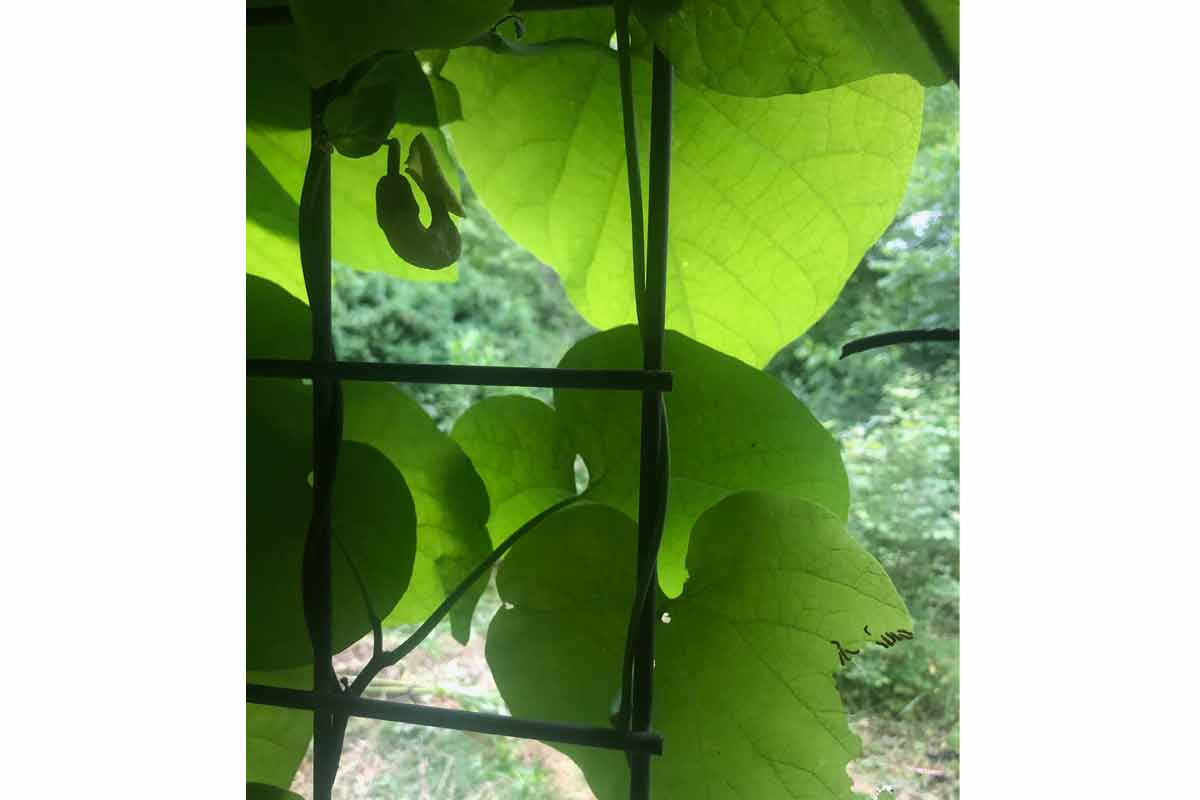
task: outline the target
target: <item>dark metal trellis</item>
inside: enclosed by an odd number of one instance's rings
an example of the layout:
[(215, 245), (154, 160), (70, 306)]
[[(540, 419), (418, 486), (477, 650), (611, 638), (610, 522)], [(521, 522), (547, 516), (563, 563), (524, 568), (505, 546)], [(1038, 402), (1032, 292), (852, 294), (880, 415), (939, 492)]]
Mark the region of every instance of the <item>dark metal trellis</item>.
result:
[[(326, 798), (336, 776), (345, 722), (350, 717), (362, 717), (626, 751), (630, 765), (630, 797), (639, 800), (650, 798), (650, 755), (662, 755), (663, 739), (651, 731), (656, 568), (666, 502), (669, 449), (663, 393), (671, 389), (673, 375), (663, 368), (671, 116), (672, 67), (660, 51), (654, 50), (653, 63), (647, 248), (642, 276), (639, 181), (631, 181), (631, 205), (638, 211), (635, 232), (635, 288), (643, 347), (643, 370), (582, 370), (441, 365), (338, 362), (332, 339), (330, 152), (323, 134), (322, 111), (329, 98), (328, 86), (312, 94), (312, 146), (300, 206), (301, 261), (312, 314), (313, 353), (310, 360), (248, 359), (247, 377), (310, 378), (313, 382), (314, 509), (305, 547), (303, 570), (304, 602), (316, 667), (311, 691), (247, 684), (247, 702), (314, 711), (314, 797)], [(332, 663), (331, 602), (332, 492), (342, 431), (342, 380), (352, 380), (573, 388), (642, 392), (641, 457), (637, 574), (622, 685), (623, 714), (614, 728), (589, 727), (361, 698), (339, 685)], [(513, 11), (612, 6), (612, 0), (516, 0)], [(280, 6), (247, 9), (248, 25), (286, 25), (292, 21), (287, 7)], [(626, 130), (632, 175), (636, 166), (636, 147)], [(633, 112), (627, 92), (623, 109), (628, 124)], [(623, 85), (627, 80), (627, 50), (622, 53)], [(618, 2), (618, 13), (627, 13), (626, 4)]]

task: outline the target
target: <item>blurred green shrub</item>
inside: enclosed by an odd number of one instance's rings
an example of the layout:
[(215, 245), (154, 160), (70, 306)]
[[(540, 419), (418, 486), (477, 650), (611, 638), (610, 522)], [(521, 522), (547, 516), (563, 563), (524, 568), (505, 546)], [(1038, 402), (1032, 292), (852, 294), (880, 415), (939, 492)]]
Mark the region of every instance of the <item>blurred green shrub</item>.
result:
[(840, 432), (851, 485), (850, 530), (884, 566), (914, 615), (916, 638), (891, 649), (870, 648), (839, 675), (842, 691), (851, 709), (953, 723), (958, 714), (959, 563), (959, 418), (956, 374), (944, 368), (931, 375), (913, 369), (902, 374), (886, 388), (882, 413)]

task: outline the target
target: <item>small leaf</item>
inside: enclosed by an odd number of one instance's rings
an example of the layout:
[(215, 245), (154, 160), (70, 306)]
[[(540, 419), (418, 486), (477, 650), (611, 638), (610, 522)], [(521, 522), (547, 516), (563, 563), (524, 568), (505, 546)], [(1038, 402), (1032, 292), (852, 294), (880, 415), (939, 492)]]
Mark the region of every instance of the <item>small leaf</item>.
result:
[[(932, 87), (949, 81), (901, 1), (849, 2), (838, 0), (679, 0), (665, 4), (662, 0), (634, 0), (636, 14), (671, 61), (682, 79), (728, 94), (759, 97), (824, 90), (885, 73), (905, 73)], [(932, 5), (939, 27), (952, 28), (957, 43), (957, 0), (943, 0)]]
[[(247, 751), (246, 778), (248, 782), (286, 788), (290, 785), (304, 757), (312, 737), (313, 716), (311, 711), (293, 709), (248, 702), (246, 743)], [(283, 671), (261, 672), (247, 672), (247, 683), (306, 690), (313, 689), (313, 668), (309, 665)]]
[(536, 399), (518, 396), (504, 396), (486, 399), (472, 406), (455, 423), (451, 436), (463, 449), (485, 483), (491, 504), (488, 527), (493, 545), (497, 545), (527, 521), (555, 503), (575, 494), (574, 465), (575, 452), (558, 416), (553, 409)]
[[(820, 92), (763, 99), (732, 97), (677, 82), (674, 92), (670, 245), (666, 293), (667, 326), (750, 363), (761, 366), (826, 312), (863, 255), (890, 223), (901, 200), (919, 138), (922, 103), (921, 85), (906, 76), (886, 74)], [(556, 47), (537, 57), (505, 57), (477, 47), (454, 51), (443, 71), (462, 95), (464, 120), (450, 126), (456, 153), (486, 208), (514, 239), (560, 273), (570, 301), (593, 326), (604, 329), (635, 321), (628, 198), (617, 70), (612, 51), (584, 43), (576, 47)], [(648, 152), (649, 66), (635, 59), (633, 74), (641, 153)]]
[[(688, 558), (692, 577), (681, 598), (666, 605), (671, 621), (656, 628), (654, 726), (667, 744), (651, 770), (653, 797), (674, 800), (707, 797), (720, 786), (720, 796), (742, 800), (853, 799), (846, 764), (860, 753), (860, 742), (849, 729), (833, 677), (840, 665), (833, 639), (854, 650), (865, 646), (864, 625), (878, 632), (911, 628), (911, 619), (881, 566), (846, 533), (844, 524), (826, 510), (807, 501), (761, 492), (741, 492), (722, 501), (697, 521)], [(499, 570), (498, 589), (505, 604), (493, 620), (487, 640), (487, 657), (504, 700), (514, 715), (606, 726), (611, 698), (618, 691), (637, 532), (632, 521), (607, 507), (585, 504), (554, 514), (515, 547)], [(599, 800), (627, 797), (628, 771), (624, 755), (592, 749), (558, 746), (578, 763)]]

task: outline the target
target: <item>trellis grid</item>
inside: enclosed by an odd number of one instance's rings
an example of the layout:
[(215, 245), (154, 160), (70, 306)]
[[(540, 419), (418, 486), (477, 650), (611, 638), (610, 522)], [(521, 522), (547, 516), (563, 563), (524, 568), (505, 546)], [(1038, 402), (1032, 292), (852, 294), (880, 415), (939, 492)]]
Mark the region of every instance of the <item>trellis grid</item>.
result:
[[(634, 286), (643, 351), (642, 370), (604, 370), (349, 362), (337, 361), (332, 335), (330, 150), (321, 119), (334, 87), (328, 85), (312, 92), (310, 154), (300, 201), (299, 232), (301, 263), (312, 316), (312, 356), (309, 360), (247, 359), (248, 378), (307, 378), (313, 382), (313, 512), (305, 543), (303, 570), (304, 609), (313, 643), (314, 682), (311, 691), (247, 684), (247, 702), (313, 711), (314, 798), (324, 800), (333, 786), (347, 718), (360, 717), (625, 751), (629, 756), (631, 800), (650, 798), (650, 756), (663, 754), (663, 738), (651, 731), (656, 565), (666, 503), (669, 450), (664, 394), (672, 388), (672, 373), (663, 368), (673, 69), (657, 48), (652, 56), (651, 151), (645, 246), (641, 228), (642, 214), (628, 49), (621, 46), (619, 56), (632, 223)], [(484, 386), (575, 388), (642, 392), (637, 574), (622, 677), (622, 709), (618, 728), (592, 727), (362, 698), (339, 682), (332, 664), (331, 599), (332, 495), (343, 423), (342, 380), (436, 383)], [(517, 0), (513, 12), (613, 6), (614, 2)], [(292, 22), (287, 7), (248, 8), (248, 25), (280, 25)], [(616, 0), (617, 35), (627, 41), (627, 3)], [(470, 586), (501, 555), (503, 544), (458, 587)], [(446, 609), (456, 600), (458, 589), (442, 605)], [(381, 650), (381, 638), (376, 625), (376, 651)]]

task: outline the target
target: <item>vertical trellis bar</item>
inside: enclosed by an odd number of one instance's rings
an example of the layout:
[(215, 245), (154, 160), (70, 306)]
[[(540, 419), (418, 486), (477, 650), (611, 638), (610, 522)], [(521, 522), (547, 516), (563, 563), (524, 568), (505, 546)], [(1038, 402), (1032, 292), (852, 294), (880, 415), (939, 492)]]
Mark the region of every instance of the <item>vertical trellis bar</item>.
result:
[[(638, 592), (647, 587), (634, 641), (632, 727), (634, 731), (649, 731), (651, 722), (657, 582), (657, 553), (661, 538), (662, 506), (666, 501), (665, 471), (661, 468), (667, 455), (665, 407), (660, 392), (648, 391), (643, 394), (639, 504)], [(648, 239), (646, 292), (643, 305), (643, 367), (648, 370), (662, 370), (665, 329), (665, 300), (668, 235), (672, 94), (673, 67), (656, 47), (653, 57), (648, 213)], [(650, 796), (650, 758), (635, 752), (630, 759), (631, 777), (630, 800), (648, 800)]]
[[(306, 539), (302, 573), (305, 614), (313, 647), (314, 678), (313, 691), (327, 696), (338, 691), (332, 663), (332, 497), (342, 425), (341, 385), (336, 377), (323, 377), (313, 380), (313, 415), (314, 501), (310, 527)], [(301, 261), (312, 318), (313, 362), (331, 363), (336, 360), (332, 336), (331, 279), (331, 154), (324, 135), (323, 112), (329, 93), (329, 86), (311, 93), (311, 147), (300, 204), (299, 233)], [(327, 710), (314, 711), (314, 800), (329, 797), (340, 756), (340, 747), (335, 739), (332, 713)]]

